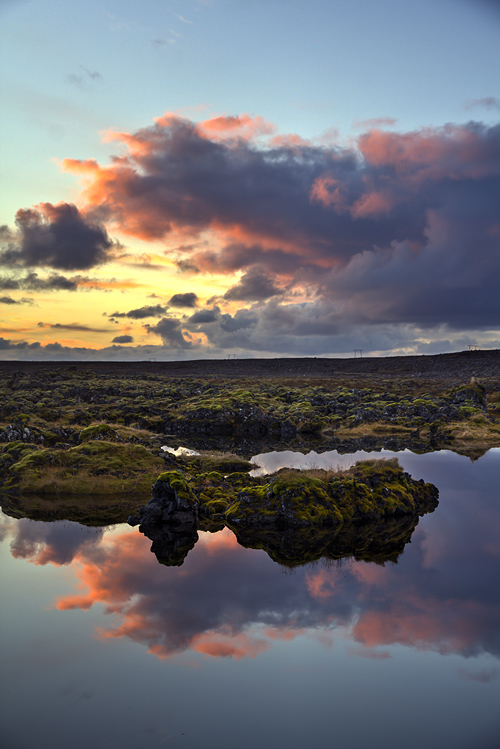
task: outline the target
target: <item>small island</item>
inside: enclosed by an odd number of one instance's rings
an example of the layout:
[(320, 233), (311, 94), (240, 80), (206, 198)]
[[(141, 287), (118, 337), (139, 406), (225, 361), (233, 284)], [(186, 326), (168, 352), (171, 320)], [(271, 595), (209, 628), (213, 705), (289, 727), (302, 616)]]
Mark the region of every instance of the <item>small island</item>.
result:
[(318, 538), (324, 541), (326, 534), (331, 545), (334, 536), (337, 548), (345, 546), (346, 537), (351, 539), (348, 553), (352, 555), (352, 538), (358, 535), (366, 542), (363, 525), (369, 525), (371, 538), (386, 535), (386, 544), (391, 534), (387, 533), (386, 521), (410, 517), (410, 536), (420, 516), (435, 509), (438, 504), (438, 489), (431, 484), (415, 480), (401, 468), (396, 459), (361, 461), (347, 471), (326, 471), (322, 470), (296, 471), (284, 469), (267, 477), (253, 477), (241, 470), (225, 475), (216, 471), (202, 472), (198, 460), (188, 461), (183, 468), (162, 473), (154, 484), (150, 501), (128, 520), (131, 525), (139, 525), (139, 529), (153, 541), (152, 551), (166, 564), (180, 564), (198, 539), (197, 530), (219, 531), (224, 526), (231, 528), (243, 545), (254, 545), (264, 535), (270, 544), (278, 538), (282, 548), (285, 535), (289, 540), (295, 535), (295, 547), (301, 546), (300, 556), (297, 551), (290, 557), (309, 561), (317, 546)]

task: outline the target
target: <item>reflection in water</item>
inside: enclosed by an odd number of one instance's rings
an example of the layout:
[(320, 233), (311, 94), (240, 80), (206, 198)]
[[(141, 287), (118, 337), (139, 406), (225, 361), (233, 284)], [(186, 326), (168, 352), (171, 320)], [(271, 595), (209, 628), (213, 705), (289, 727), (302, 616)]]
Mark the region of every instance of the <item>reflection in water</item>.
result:
[[(354, 641), (366, 651), (398, 643), (416, 648), (469, 655), (487, 652), (500, 656), (499, 605), (497, 589), (499, 549), (498, 509), (493, 505), (491, 492), (477, 487), (472, 502), (470, 494), (453, 496), (452, 522), (445, 508), (422, 520), (398, 564), (380, 565), (389, 559), (395, 561), (413, 532), (413, 524), (392, 522), (381, 528), (367, 526), (364, 538), (332, 540), (330, 533), (309, 538), (292, 533), (264, 533), (262, 538), (247, 537), (240, 530), (238, 540), (229, 529), (213, 534), (200, 532), (200, 541), (186, 559), (196, 539), (166, 539), (166, 553), (160, 545), (153, 549), (166, 564), (183, 564), (181, 570), (165, 568), (150, 552), (148, 542), (136, 531), (125, 529), (91, 535), (82, 526), (10, 521), (12, 554), (40, 564), (73, 564), (83, 592), (63, 596), (56, 602), (59, 610), (88, 609), (98, 602), (118, 618), (118, 624), (100, 633), (107, 638), (126, 637), (144, 644), (159, 657), (168, 657), (189, 649), (214, 656), (253, 657), (269, 647), (275, 639), (289, 640), (304, 632), (317, 634), (319, 630), (347, 629)], [(280, 564), (292, 565), (304, 560), (301, 556), (336, 558), (351, 555), (380, 562), (376, 565), (353, 560), (343, 565), (305, 565), (287, 576), (263, 554), (244, 549), (241, 545), (264, 548)]]
[[(337, 526), (312, 526), (301, 528), (282, 528), (275, 526), (230, 526), (240, 545), (246, 548), (264, 549), (273, 561), (291, 568), (320, 560), (340, 560), (348, 558), (381, 564), (396, 561), (410, 539), (419, 519), (418, 515), (404, 515), (397, 518), (386, 518), (370, 522), (347, 523)], [(181, 566), (199, 539), (197, 525), (169, 525), (165, 522), (146, 524), (142, 522), (139, 530), (152, 541), (151, 551), (160, 563), (169, 566)], [(225, 524), (203, 519), (199, 529), (213, 533), (223, 531)]]
[[(167, 563), (185, 562), (180, 567), (160, 564), (150, 550), (151, 541), (127, 525), (94, 530), (71, 522), (42, 523), (0, 516), (3, 598), (1, 611), (3, 651), (1, 746), (24, 749), (40, 743), (56, 749), (66, 749), (69, 735), (73, 749), (131, 749), (167, 746), (173, 749), (253, 749), (256, 745), (296, 748), (312, 745), (422, 749), (496, 749), (498, 734), (497, 690), (500, 679), (500, 603), (498, 597), (498, 563), (500, 559), (499, 451), (492, 451), (475, 464), (457, 455), (398, 455), (406, 471), (440, 487), (440, 505), (434, 513), (422, 517), (399, 557), (398, 544), (406, 540), (393, 538), (396, 562), (320, 561), (289, 569), (308, 543), (293, 536), (260, 538), (261, 550), (243, 548), (230, 530), (199, 533), (199, 539), (188, 555), (179, 538), (168, 544)], [(325, 551), (332, 558), (331, 538), (315, 539), (317, 557)]]

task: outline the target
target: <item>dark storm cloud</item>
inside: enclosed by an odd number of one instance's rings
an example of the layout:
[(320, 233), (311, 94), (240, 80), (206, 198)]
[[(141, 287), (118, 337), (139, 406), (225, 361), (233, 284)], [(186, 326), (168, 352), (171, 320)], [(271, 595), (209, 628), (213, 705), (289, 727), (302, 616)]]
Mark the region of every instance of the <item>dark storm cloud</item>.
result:
[(238, 283), (227, 291), (224, 295), (224, 299), (231, 301), (258, 301), (265, 300), (283, 293), (283, 290), (276, 286), (272, 278), (259, 267), (255, 266), (242, 276)]
[[(475, 123), (402, 133), (373, 129), (361, 135), (352, 148), (330, 148), (270, 138), (266, 143), (255, 141), (241, 127), (254, 127), (256, 133), (270, 132), (248, 118), (219, 118), (199, 124), (168, 114), (147, 129), (112, 136), (126, 144), (130, 153), (108, 168), (91, 161), (65, 160), (64, 167), (90, 178), (85, 194), (89, 207), (87, 214), (114, 221), (125, 231), (145, 239), (162, 239), (175, 232), (192, 235), (194, 242), (185, 244), (182, 257), (174, 252), (174, 259), (180, 269), (190, 272), (249, 273), (227, 294), (237, 301), (267, 300), (282, 284), (289, 288), (310, 283), (335, 312), (344, 309), (347, 322), (361, 320), (374, 325), (407, 322), (419, 325), (486, 326), (498, 321), (500, 268), (498, 208), (496, 197), (500, 192), (500, 128)], [(217, 236), (217, 241), (200, 248), (195, 243), (209, 229)], [(264, 284), (265, 273), (283, 279)], [(481, 104), (492, 107), (496, 102), (488, 96)]]
[(124, 313), (115, 312), (108, 316), (111, 318), (117, 318), (144, 319), (150, 317), (159, 317), (166, 313), (167, 307), (159, 304), (155, 305), (145, 306), (141, 308), (134, 309)]
[(113, 337), (112, 343), (121, 344), (133, 343), (133, 337), (129, 335), (121, 335), (114, 338)]
[(85, 270), (109, 261), (116, 247), (102, 226), (88, 221), (80, 212), (75, 205), (64, 203), (56, 205), (45, 203), (34, 209), (20, 209), (16, 215), (17, 234), (0, 253), (0, 262), (8, 266), (43, 267), (65, 270)]
[(197, 311), (193, 315), (189, 317), (188, 322), (194, 325), (201, 325), (214, 322), (220, 318), (220, 311), (217, 307), (211, 310), (207, 309)]
[(178, 293), (173, 295), (169, 300), (168, 304), (175, 307), (186, 308), (193, 308), (197, 306), (198, 296), (193, 292), (187, 292), (185, 293)]
[(165, 346), (175, 349), (184, 349), (189, 348), (192, 346), (191, 342), (184, 337), (181, 324), (179, 320), (172, 318), (168, 318), (164, 317), (154, 326), (147, 324), (144, 326), (147, 332), (160, 336)]

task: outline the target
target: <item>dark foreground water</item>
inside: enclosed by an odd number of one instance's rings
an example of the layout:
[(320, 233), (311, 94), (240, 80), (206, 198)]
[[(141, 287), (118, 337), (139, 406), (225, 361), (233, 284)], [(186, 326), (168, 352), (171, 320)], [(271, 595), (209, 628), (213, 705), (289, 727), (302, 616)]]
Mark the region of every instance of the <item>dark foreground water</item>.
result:
[[(96, 530), (68, 522), (44, 523), (1, 516), (2, 646), (0, 745), (5, 749), (129, 749), (157, 747), (219, 749), (328, 747), (342, 749), (499, 749), (500, 737), (500, 450), (493, 450), (476, 462), (445, 452), (419, 456), (406, 452), (397, 456), (412, 476), (436, 483), (441, 493), (438, 509), (421, 519), (397, 564), (380, 565), (353, 561), (302, 566), (291, 571), (272, 562), (264, 551), (240, 548), (231, 532), (203, 534), (180, 568), (160, 565), (150, 550), (150, 541), (128, 525)], [(329, 464), (355, 460), (330, 454)], [(317, 466), (323, 458), (310, 456)]]

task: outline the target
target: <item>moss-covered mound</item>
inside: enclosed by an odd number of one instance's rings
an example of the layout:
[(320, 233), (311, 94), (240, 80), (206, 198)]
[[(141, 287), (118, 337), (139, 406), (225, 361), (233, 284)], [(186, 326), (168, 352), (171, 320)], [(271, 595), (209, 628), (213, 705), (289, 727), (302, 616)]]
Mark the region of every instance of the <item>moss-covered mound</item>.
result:
[(179, 566), (198, 539), (198, 530), (218, 531), (226, 526), (232, 529), (243, 546), (265, 549), (275, 561), (290, 567), (323, 558), (335, 560), (348, 556), (382, 563), (389, 560), (395, 561), (410, 538), (420, 515), (434, 510), (438, 503), (438, 490), (433, 485), (414, 480), (402, 470), (396, 459), (360, 461), (351, 470), (334, 474), (316, 471), (314, 477), (307, 472), (283, 471), (266, 478), (255, 478), (236, 472), (225, 477), (219, 472), (199, 473), (191, 463), (183, 469), (163, 472), (153, 486), (153, 495), (149, 502), (128, 520), (131, 525), (140, 525), (140, 530), (154, 542), (151, 549), (161, 563)]
[(297, 527), (332, 525), (341, 525), (346, 522), (375, 521), (396, 515), (421, 515), (437, 506), (437, 490), (430, 484), (415, 481), (401, 469), (396, 459), (359, 462), (353, 469), (332, 478), (316, 478), (300, 472), (284, 471), (257, 487), (249, 487), (238, 492), (235, 499), (224, 512), (225, 522), (234, 525)]
[(404, 515), (417, 516), (433, 510), (437, 505), (438, 492), (434, 485), (414, 480), (403, 471), (396, 459), (360, 461), (350, 470), (336, 474), (325, 473), (323, 478), (296, 471), (282, 471), (267, 478), (255, 478), (239, 473), (224, 476), (216, 472), (205, 473), (173, 471), (162, 473), (153, 488), (153, 497), (132, 522), (141, 524), (143, 530), (163, 524), (174, 526), (197, 526), (200, 518), (208, 518), (230, 526), (293, 528), (339, 526), (345, 523), (375, 521)]
[(82, 444), (65, 450), (41, 449), (31, 449), (27, 446), (17, 447), (4, 454), (10, 459), (15, 452), (16, 461), (9, 466), (9, 477), (4, 486), (5, 490), (44, 495), (67, 494), (91, 495), (132, 494), (143, 494), (147, 492), (163, 465), (163, 459), (154, 456), (142, 445), (114, 443), (90, 440)]

